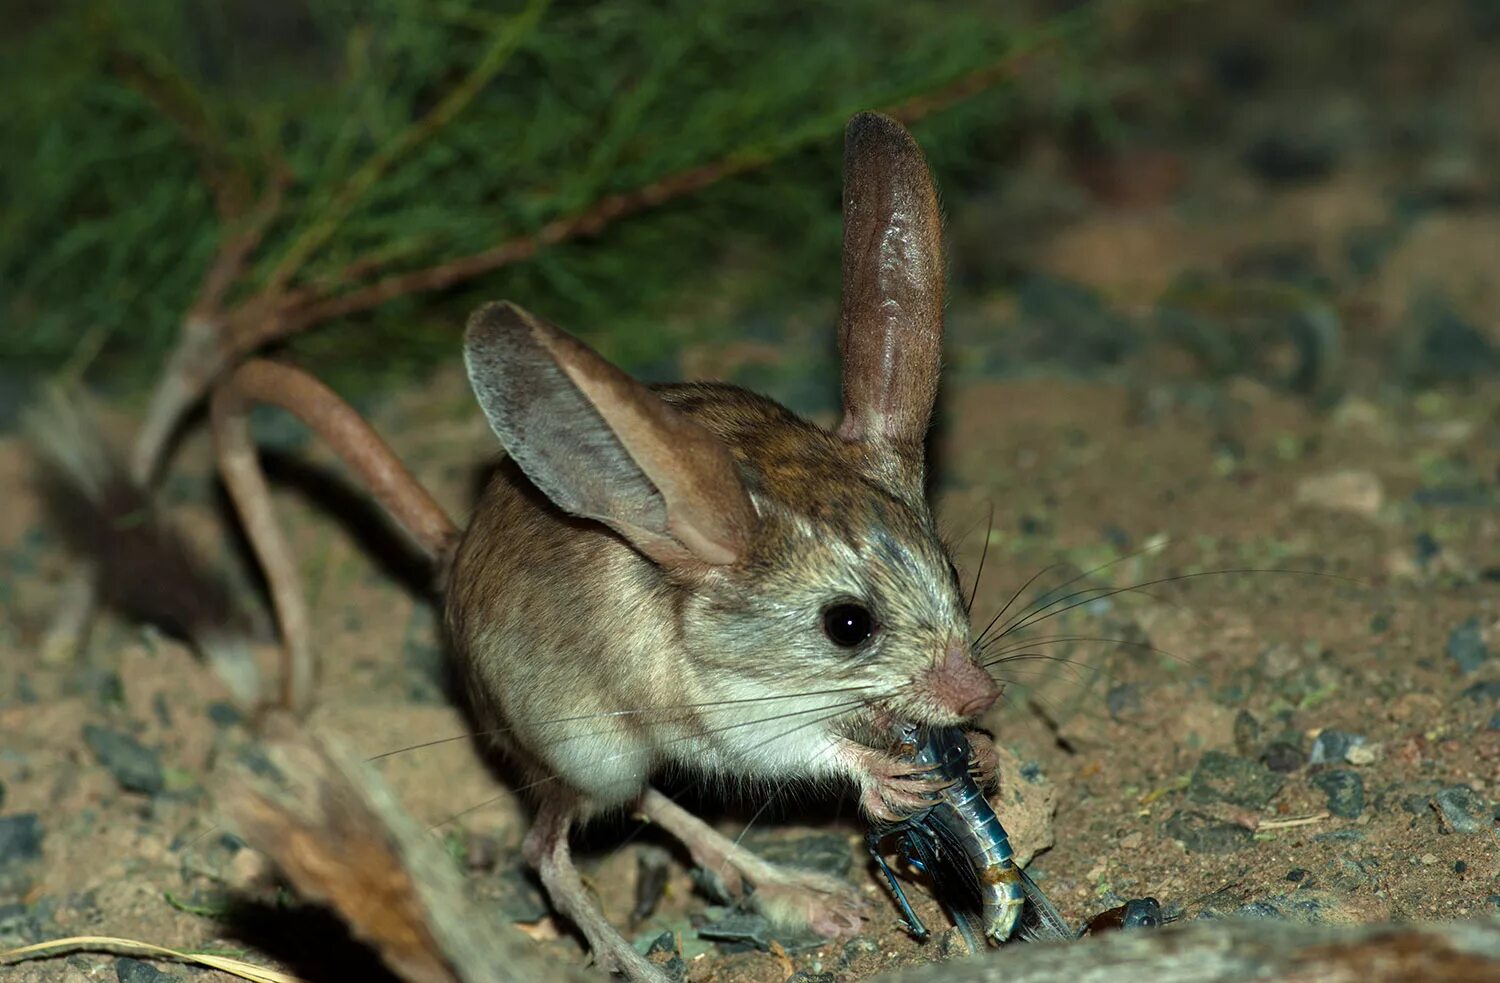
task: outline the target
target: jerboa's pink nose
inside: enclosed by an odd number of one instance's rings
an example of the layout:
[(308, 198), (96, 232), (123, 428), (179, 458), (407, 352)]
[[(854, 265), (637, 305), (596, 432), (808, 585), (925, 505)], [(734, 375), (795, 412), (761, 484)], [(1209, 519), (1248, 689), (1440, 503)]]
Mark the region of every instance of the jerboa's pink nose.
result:
[(976, 715), (990, 708), (1002, 693), (1000, 687), (990, 675), (970, 658), (966, 647), (950, 644), (929, 673), (931, 691), (938, 701), (959, 716), (968, 717)]

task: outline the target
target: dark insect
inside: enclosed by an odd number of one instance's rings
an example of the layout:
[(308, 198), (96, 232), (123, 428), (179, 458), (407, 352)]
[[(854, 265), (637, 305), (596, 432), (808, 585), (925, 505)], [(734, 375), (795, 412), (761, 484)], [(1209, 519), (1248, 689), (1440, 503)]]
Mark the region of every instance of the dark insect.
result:
[[(961, 729), (900, 726), (898, 733), (899, 754), (911, 761), (914, 775), (939, 779), (945, 787), (932, 795), (932, 805), (893, 824), (876, 824), (867, 835), (868, 848), (892, 892), (912, 935), (923, 941), (930, 932), (913, 909), (879, 847), (891, 840), (912, 866), (928, 874), (969, 948), (978, 951), (977, 936), (1001, 944), (1015, 933), (1024, 941), (1072, 941), (1080, 937), (1114, 930), (1156, 927), (1164, 922), (1159, 903), (1153, 898), (1134, 899), (1097, 915), (1076, 931), (1030, 876), (1014, 864), (1007, 833), (970, 772), (971, 748)], [(961, 896), (955, 899), (953, 885), (962, 885)]]
[(965, 939), (975, 948), (972, 923), (977, 915), (979, 934), (997, 943), (1007, 941), (1016, 927), (1025, 899), (1021, 870), (1014, 864), (1007, 833), (970, 772), (971, 747), (960, 728), (924, 728), (903, 724), (899, 733), (900, 754), (913, 762), (913, 774), (942, 780), (943, 790), (933, 793), (931, 806), (893, 824), (877, 824), (867, 835), (867, 845), (890, 888), (913, 935), (925, 940), (930, 932), (911, 907), (897, 879), (879, 850), (882, 843), (893, 839), (909, 863), (928, 874), (940, 888), (949, 879), (964, 884), (967, 903), (949, 906)]
[(1155, 928), (1165, 922), (1158, 900), (1151, 897), (1130, 900), (1123, 904), (1099, 913), (1075, 930), (1030, 877), (1023, 870), (1021, 874), (1027, 902), (1020, 928), (1020, 937), (1026, 941), (1070, 941), (1084, 937), (1122, 929)]

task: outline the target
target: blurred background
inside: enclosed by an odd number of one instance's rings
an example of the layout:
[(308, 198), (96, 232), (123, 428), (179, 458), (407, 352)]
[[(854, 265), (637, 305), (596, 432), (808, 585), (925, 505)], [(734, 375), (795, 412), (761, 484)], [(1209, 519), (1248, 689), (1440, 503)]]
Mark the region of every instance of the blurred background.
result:
[(129, 3), (8, 1), (0, 81), (0, 408), (13, 409), (39, 377), (81, 378), (126, 400), (142, 400), (226, 243), (264, 218), (264, 236), (208, 307), (227, 316), (253, 300), (294, 318), (276, 340), (358, 400), (453, 361), (464, 316), (481, 299), (514, 298), (570, 328), (647, 379), (711, 374), (767, 389), (805, 411), (833, 406), (831, 320), (838, 293), (840, 131), (851, 112), (878, 107), (908, 118), (934, 163), (949, 219), (952, 278), (950, 356), (957, 374), (1176, 372), (1211, 380), (1245, 373), (1325, 399), (1352, 385), (1427, 384), (1495, 369), (1497, 154), (1500, 6), (1491, 0), (1230, 6), (1192, 2), (817, 2), (772, 8), (740, 0), (649, 3), (278, 0), (133, 0)]

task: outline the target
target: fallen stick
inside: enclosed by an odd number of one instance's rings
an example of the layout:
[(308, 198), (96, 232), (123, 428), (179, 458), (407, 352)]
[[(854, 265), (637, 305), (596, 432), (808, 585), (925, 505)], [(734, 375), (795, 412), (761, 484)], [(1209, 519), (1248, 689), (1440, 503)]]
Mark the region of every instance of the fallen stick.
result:
[(247, 844), (267, 855), (303, 898), (328, 905), (400, 978), (417, 983), (499, 983), (535, 980), (580, 981), (598, 978), (582, 968), (544, 959), (517, 928), (494, 919), (468, 901), (460, 875), (437, 841), (407, 816), (377, 773), (338, 747), (336, 740), (310, 733), (286, 714), (273, 714), (265, 720), (266, 745), (281, 780), (241, 777), (221, 791), (221, 804), (231, 824)]
[(1310, 925), (1281, 921), (1249, 919), (1204, 921), (1149, 931), (1118, 932), (1074, 943), (1046, 943), (1007, 947), (964, 960), (898, 970), (875, 977), (873, 983), (1122, 983), (1146, 979), (1154, 983), (1227, 983), (1251, 980), (1275, 980), (1284, 983), (1381, 983), (1447, 981), (1463, 983), (1500, 980), (1500, 923), (1492, 921), (1381, 925)]

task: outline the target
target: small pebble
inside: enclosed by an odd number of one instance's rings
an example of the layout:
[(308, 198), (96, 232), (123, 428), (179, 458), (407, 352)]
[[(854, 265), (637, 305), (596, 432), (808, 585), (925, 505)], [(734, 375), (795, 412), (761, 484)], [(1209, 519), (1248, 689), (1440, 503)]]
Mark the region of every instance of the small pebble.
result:
[(1301, 868), (1294, 868), (1285, 875), (1285, 879), (1294, 883), (1300, 883), (1306, 879), (1310, 873), (1307, 869)]
[(1261, 761), (1268, 770), (1280, 774), (1285, 774), (1293, 772), (1301, 768), (1304, 763), (1303, 754), (1299, 748), (1287, 743), (1279, 741), (1269, 745), (1261, 757)]
[(88, 723), (83, 730), (84, 739), (97, 761), (111, 773), (122, 788), (128, 791), (154, 795), (162, 791), (165, 784), (164, 773), (158, 753), (145, 747), (128, 734)]
[(863, 936), (856, 936), (845, 943), (842, 949), (836, 969), (847, 970), (864, 960), (879, 957), (882, 951), (878, 942)]
[(1299, 505), (1330, 511), (1352, 514), (1366, 518), (1373, 518), (1378, 515), (1384, 502), (1384, 490), (1380, 479), (1372, 472), (1364, 470), (1342, 470), (1303, 478), (1295, 488), (1295, 501)]
[(1312, 765), (1340, 763), (1346, 761), (1351, 750), (1364, 744), (1367, 739), (1361, 735), (1331, 729), (1320, 732), (1314, 741), (1307, 762)]
[(1426, 567), (1442, 553), (1442, 547), (1430, 533), (1424, 531), (1417, 534), (1414, 540), (1413, 547), (1415, 559), (1419, 566)]
[(1448, 655), (1457, 663), (1460, 673), (1467, 674), (1475, 671), (1489, 659), (1489, 653), (1484, 640), (1479, 620), (1476, 615), (1453, 629), (1448, 638), (1446, 649)]
[(222, 701), (209, 704), (207, 708), (207, 714), (212, 723), (218, 727), (225, 728), (233, 726), (242, 720), (242, 715), (233, 705)]
[(1105, 696), (1106, 707), (1112, 719), (1118, 721), (1123, 717), (1139, 713), (1142, 708), (1142, 703), (1139, 684), (1120, 684), (1109, 689)]
[(181, 977), (163, 972), (151, 964), (129, 957), (119, 957), (116, 962), (115, 966), (118, 983), (173, 983)]
[(687, 966), (678, 948), (676, 936), (671, 931), (665, 931), (655, 938), (643, 953), (645, 959), (665, 975), (668, 980), (679, 983), (686, 978)]
[(1320, 877), (1337, 895), (1344, 896), (1374, 885), (1376, 880), (1375, 872), (1380, 868), (1369, 860), (1364, 860), (1344, 854), (1331, 858), (1320, 867)]
[(1267, 184), (1278, 185), (1315, 180), (1326, 176), (1335, 168), (1336, 156), (1332, 147), (1316, 138), (1288, 132), (1269, 134), (1256, 141), (1243, 153), (1242, 163)]
[(1459, 860), (1454, 863), (1454, 873), (1461, 875), (1467, 872), (1468, 868), (1468, 864), (1464, 860)]
[(1435, 854), (1429, 853), (1425, 853), (1419, 859), (1421, 864), (1426, 865), (1431, 865), (1437, 862), (1438, 858)]

